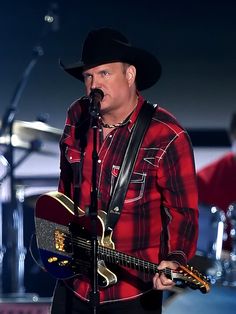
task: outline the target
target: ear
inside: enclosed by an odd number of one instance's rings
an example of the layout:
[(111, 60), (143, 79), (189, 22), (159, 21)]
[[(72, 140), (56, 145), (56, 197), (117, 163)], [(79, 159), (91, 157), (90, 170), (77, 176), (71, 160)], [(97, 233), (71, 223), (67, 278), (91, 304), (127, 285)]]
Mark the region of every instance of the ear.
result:
[(127, 68), (126, 73), (126, 77), (129, 85), (130, 87), (133, 83), (134, 84), (136, 77), (136, 68), (132, 65), (131, 65)]

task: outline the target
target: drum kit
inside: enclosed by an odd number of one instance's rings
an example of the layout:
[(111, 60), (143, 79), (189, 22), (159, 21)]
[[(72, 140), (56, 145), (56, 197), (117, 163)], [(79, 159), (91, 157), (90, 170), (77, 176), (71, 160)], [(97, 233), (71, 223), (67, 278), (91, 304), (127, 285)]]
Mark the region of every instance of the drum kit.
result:
[[(54, 189), (57, 185), (59, 166), (54, 160), (59, 160), (58, 143), (61, 136), (61, 130), (50, 126), (43, 120), (31, 122), (15, 120), (15, 118), (19, 103), (24, 90), (29, 80), (30, 75), (39, 60), (45, 53), (42, 43), (48, 34), (58, 30), (58, 3), (50, 2), (46, 15), (42, 15), (42, 30), (37, 44), (33, 47), (31, 57), (22, 74), (21, 78), (16, 87), (9, 105), (6, 108), (0, 122), (0, 298), (5, 292), (12, 296), (21, 297), (25, 294), (24, 279), (24, 262), (27, 251), (24, 245), (24, 229), (23, 222), (24, 218), (23, 207), (30, 195), (32, 205), (38, 194), (49, 189)], [(36, 194), (35, 189), (41, 189)], [(4, 284), (8, 284), (5, 290)]]
[(61, 130), (50, 126), (44, 122), (40, 121), (29, 122), (16, 120), (12, 126), (11, 136), (3, 134), (0, 137), (0, 297), (3, 295), (8, 295), (16, 297), (25, 295), (25, 258), (30, 249), (25, 246), (24, 239), (25, 229), (30, 228), (33, 230), (32, 226), (24, 226), (24, 205), (33, 207), (38, 196), (39, 195), (50, 190), (55, 190), (57, 185), (59, 166), (59, 148), (58, 144), (62, 133)]
[(203, 261), (201, 266), (206, 275), (210, 278), (211, 282), (220, 285), (230, 287), (236, 287), (236, 203), (234, 203), (229, 205), (226, 212), (214, 206), (211, 207), (202, 205), (199, 206), (199, 231), (198, 250), (195, 259), (192, 261)]
[(176, 290), (174, 294), (164, 300), (163, 309), (163, 314), (186, 314), (190, 312), (193, 314), (203, 313), (212, 314), (210, 313), (219, 314), (224, 313), (226, 314), (234, 312), (236, 307), (236, 221), (236, 204), (229, 205), (226, 213), (214, 206), (199, 204), (199, 232), (198, 247), (197, 254), (189, 263), (208, 277), (211, 283), (211, 290), (209, 294), (205, 295), (189, 289)]
[[(3, 283), (4, 273), (6, 268), (8, 284), (7, 293), (11, 293), (15, 295), (21, 295), (25, 293), (24, 280), (24, 261), (28, 249), (24, 244), (24, 229), (23, 208), (25, 203), (34, 208), (35, 201), (39, 195), (47, 191), (55, 189), (57, 185), (58, 173), (51, 175), (50, 170), (51, 166), (48, 162), (48, 168), (45, 168), (45, 161), (41, 166), (40, 158), (41, 156), (52, 158), (52, 162), (55, 166), (55, 160), (59, 159), (58, 144), (62, 133), (60, 129), (54, 128), (43, 122), (39, 121), (28, 122), (16, 120), (13, 124), (11, 137), (4, 135), (0, 136), (0, 297), (4, 292), (4, 287)], [(236, 287), (236, 203), (229, 206), (226, 212), (215, 207), (211, 207), (200, 204), (199, 209), (199, 231), (198, 250), (196, 256), (190, 263), (210, 278), (212, 284), (222, 287), (232, 288)], [(230, 250), (225, 250), (224, 246), (225, 242), (230, 242), (231, 246)], [(32, 155), (37, 156), (35, 164), (29, 160)], [(9, 162), (9, 146), (14, 153)], [(59, 164), (55, 167), (59, 169)], [(37, 170), (37, 174), (33, 173)]]

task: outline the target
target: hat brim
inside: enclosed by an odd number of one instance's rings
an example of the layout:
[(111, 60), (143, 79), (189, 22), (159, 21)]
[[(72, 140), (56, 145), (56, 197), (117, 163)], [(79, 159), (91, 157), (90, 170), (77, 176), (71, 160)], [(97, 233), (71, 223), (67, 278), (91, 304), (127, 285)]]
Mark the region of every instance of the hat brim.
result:
[(60, 65), (64, 71), (81, 81), (84, 81), (83, 72), (85, 70), (103, 64), (117, 62), (123, 62), (128, 63), (135, 66), (137, 71), (136, 78), (137, 89), (141, 91), (149, 88), (153, 86), (159, 79), (161, 75), (161, 66), (159, 60), (152, 54), (142, 49), (128, 46), (121, 55), (119, 51), (119, 57), (115, 56), (108, 56), (99, 58), (91, 64), (86, 64), (83, 62), (78, 62), (67, 66), (63, 64), (61, 60), (59, 60)]

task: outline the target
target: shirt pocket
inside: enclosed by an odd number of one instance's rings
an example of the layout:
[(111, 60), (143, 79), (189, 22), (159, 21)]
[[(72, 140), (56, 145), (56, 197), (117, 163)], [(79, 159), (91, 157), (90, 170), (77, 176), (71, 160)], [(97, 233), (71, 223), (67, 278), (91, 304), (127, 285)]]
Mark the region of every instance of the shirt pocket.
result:
[[(135, 172), (135, 170), (132, 174), (128, 187), (124, 203), (130, 203), (135, 202), (143, 198), (145, 188), (146, 178), (146, 173), (142, 172)], [(111, 181), (111, 191), (113, 191), (116, 180), (118, 176), (120, 166), (113, 166), (112, 170)]]
[(82, 155), (80, 151), (74, 148), (68, 147), (67, 147), (65, 151), (65, 155), (68, 162), (71, 164), (78, 162), (82, 161), (81, 160), (81, 157)]

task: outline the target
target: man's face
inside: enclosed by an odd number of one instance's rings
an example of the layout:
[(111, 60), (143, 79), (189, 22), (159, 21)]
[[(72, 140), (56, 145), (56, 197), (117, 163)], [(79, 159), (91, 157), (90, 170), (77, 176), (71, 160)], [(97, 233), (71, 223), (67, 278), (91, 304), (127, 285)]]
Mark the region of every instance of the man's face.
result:
[(109, 63), (97, 66), (84, 71), (83, 73), (85, 86), (86, 90), (86, 94), (89, 95), (91, 91), (91, 89), (98, 88), (102, 90), (104, 94), (104, 97), (101, 103), (101, 113), (109, 112), (116, 109), (126, 105), (129, 99), (130, 95), (130, 88), (134, 82), (135, 78), (135, 68), (120, 62), (115, 62), (113, 63)]

